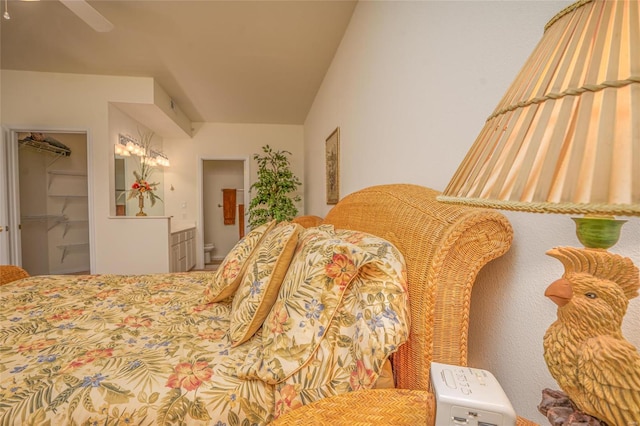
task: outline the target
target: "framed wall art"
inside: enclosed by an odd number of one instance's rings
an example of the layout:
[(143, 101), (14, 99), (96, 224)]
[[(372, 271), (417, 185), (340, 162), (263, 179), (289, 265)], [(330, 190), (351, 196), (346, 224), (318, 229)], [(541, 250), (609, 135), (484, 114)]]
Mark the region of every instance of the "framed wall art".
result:
[(338, 126), (329, 136), (326, 140), (326, 204), (336, 204), (339, 200), (339, 153), (340, 133), (340, 129)]

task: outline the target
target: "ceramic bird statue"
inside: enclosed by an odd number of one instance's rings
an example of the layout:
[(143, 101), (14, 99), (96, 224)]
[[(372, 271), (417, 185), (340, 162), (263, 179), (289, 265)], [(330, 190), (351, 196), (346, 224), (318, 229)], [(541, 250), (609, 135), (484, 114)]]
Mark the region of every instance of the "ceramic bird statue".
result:
[(640, 355), (635, 347), (622, 336), (621, 325), (630, 299), (637, 297), (640, 284), (639, 272), (630, 259), (599, 249), (582, 249), (566, 247), (549, 250), (547, 254), (561, 261), (566, 269), (563, 277), (550, 285), (544, 294), (558, 305), (557, 319), (548, 329), (544, 337), (544, 356), (550, 372), (561, 388), (580, 410), (605, 422), (610, 426), (640, 425)]

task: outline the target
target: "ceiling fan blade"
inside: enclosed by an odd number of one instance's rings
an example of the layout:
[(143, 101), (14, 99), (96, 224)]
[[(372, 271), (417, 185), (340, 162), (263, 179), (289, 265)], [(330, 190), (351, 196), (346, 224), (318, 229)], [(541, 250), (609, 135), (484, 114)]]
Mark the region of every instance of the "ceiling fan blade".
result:
[(114, 28), (113, 24), (109, 21), (84, 0), (59, 0), (63, 4), (84, 21), (96, 31), (99, 32), (109, 32)]

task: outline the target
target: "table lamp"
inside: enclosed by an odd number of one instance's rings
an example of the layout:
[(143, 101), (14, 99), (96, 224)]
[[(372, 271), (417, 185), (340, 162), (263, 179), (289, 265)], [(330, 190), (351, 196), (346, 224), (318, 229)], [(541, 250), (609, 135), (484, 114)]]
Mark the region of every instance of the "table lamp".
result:
[(560, 11), (546, 26), (541, 40), (492, 114), (439, 200), (443, 202), (526, 212), (577, 214), (577, 235), (584, 248), (556, 248), (547, 253), (563, 262), (565, 269), (563, 278), (550, 285), (545, 294), (558, 304), (558, 319), (544, 335), (545, 360), (552, 375), (579, 409), (612, 425), (640, 424), (640, 354), (621, 334), (620, 326), (630, 298), (637, 296), (640, 283), (638, 269), (628, 258), (606, 251), (617, 242), (622, 222), (613, 216), (640, 216), (640, 2), (636, 0), (581, 0)]

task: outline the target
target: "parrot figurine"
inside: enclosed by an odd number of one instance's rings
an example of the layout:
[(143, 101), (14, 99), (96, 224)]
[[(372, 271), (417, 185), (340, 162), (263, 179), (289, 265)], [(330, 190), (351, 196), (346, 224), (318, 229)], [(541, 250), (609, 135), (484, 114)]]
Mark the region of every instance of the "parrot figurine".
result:
[(601, 249), (561, 247), (550, 250), (547, 254), (559, 260), (564, 265), (565, 271), (562, 278), (552, 283), (544, 292), (557, 306), (557, 319), (546, 331), (543, 342), (545, 360), (551, 374), (561, 388), (581, 411), (603, 421), (609, 426), (640, 426), (640, 353), (622, 334), (621, 325), (630, 300), (638, 295), (640, 284), (639, 270), (630, 259)]

